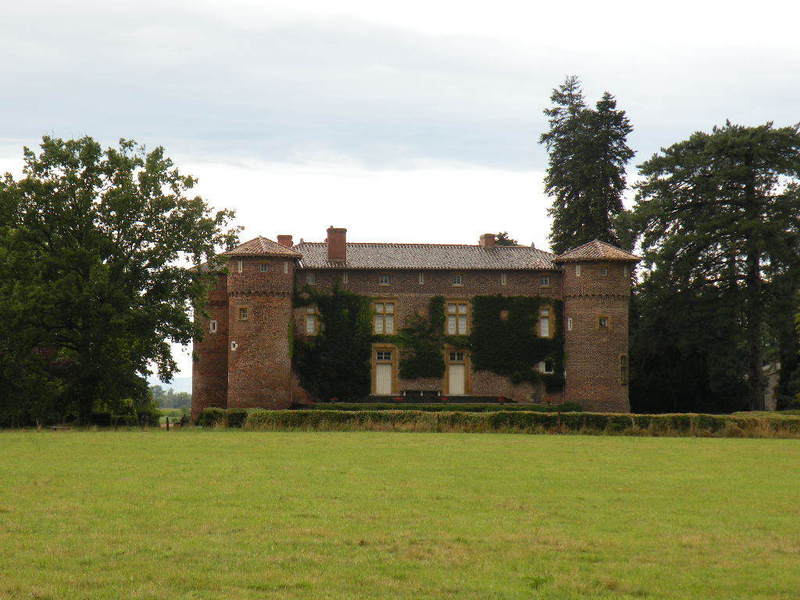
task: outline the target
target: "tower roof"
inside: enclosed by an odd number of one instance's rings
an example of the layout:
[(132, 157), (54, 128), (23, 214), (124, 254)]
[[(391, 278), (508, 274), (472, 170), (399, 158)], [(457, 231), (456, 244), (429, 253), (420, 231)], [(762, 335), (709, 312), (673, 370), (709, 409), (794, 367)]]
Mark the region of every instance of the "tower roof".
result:
[(241, 244), (233, 249), (223, 253), (223, 255), (230, 256), (280, 256), (290, 258), (299, 258), (303, 255), (293, 249), (282, 245), (267, 238), (259, 236)]
[(595, 239), (555, 257), (553, 263), (597, 261), (639, 262), (640, 257), (605, 242)]

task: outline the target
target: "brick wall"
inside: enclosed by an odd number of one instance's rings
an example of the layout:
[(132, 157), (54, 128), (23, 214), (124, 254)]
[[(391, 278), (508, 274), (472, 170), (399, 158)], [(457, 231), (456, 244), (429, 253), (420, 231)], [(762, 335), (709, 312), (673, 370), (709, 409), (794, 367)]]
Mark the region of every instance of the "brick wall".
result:
[[(226, 408), (227, 404), (228, 358), (228, 324), (227, 281), (225, 275), (220, 275), (217, 279), (215, 287), (210, 292), (206, 309), (208, 317), (196, 314), (196, 321), (203, 332), (203, 339), (194, 341), (193, 348), (192, 385), (192, 417), (195, 418), (200, 411), (208, 407)], [(210, 320), (217, 321), (217, 332), (210, 332)]]
[[(623, 263), (581, 263), (580, 276), (576, 274), (575, 262), (564, 265), (563, 274), (566, 372), (565, 401), (581, 403), (588, 410), (607, 412), (629, 412), (628, 386), (621, 382), (620, 357), (628, 353), (630, 278), (625, 272)], [(608, 318), (608, 328), (600, 328), (600, 317)], [(601, 268), (608, 268), (608, 275), (601, 275)], [(571, 317), (572, 331), (566, 326)]]

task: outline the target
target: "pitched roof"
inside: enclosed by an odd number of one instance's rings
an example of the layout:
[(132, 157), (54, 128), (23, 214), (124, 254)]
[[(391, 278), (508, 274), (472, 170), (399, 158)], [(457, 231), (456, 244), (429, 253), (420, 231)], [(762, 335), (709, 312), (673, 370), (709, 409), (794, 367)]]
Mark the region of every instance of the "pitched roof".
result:
[(296, 258), (302, 256), (296, 250), (283, 246), (272, 240), (259, 236), (240, 245), (233, 249), (222, 254), (229, 256), (282, 256)]
[(620, 261), (637, 262), (641, 259), (637, 256), (610, 244), (609, 244), (596, 239), (568, 251), (554, 258), (554, 263), (585, 261)]
[(507, 270), (559, 270), (552, 261), (554, 255), (531, 247), (521, 246), (498, 246), (487, 248), (475, 245), (438, 244), (376, 243), (346, 243), (346, 262), (328, 261), (327, 244), (323, 242), (302, 242), (294, 247), (303, 255), (302, 266), (305, 268), (328, 269), (424, 269)]

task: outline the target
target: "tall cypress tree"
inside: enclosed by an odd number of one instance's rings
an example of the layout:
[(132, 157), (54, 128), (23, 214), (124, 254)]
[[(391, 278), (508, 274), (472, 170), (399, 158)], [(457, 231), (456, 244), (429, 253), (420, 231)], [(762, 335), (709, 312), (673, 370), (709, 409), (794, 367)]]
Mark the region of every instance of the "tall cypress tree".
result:
[[(779, 345), (791, 347), (791, 305), (798, 282), (800, 235), (800, 126), (773, 128), (771, 122), (754, 128), (728, 124), (709, 133), (699, 132), (657, 154), (639, 168), (645, 179), (640, 185), (633, 221), (642, 236), (642, 246), (651, 271), (650, 280), (661, 298), (670, 298), (674, 310), (661, 313), (664, 320), (678, 319), (688, 324), (680, 335), (679, 350), (683, 355), (673, 376), (676, 381), (686, 376), (681, 369), (694, 354), (710, 358), (722, 347), (736, 350), (730, 361), (730, 378), (740, 377), (746, 385), (748, 405), (752, 409), (764, 409), (763, 370), (769, 327), (786, 339)], [(665, 339), (664, 328), (657, 324), (641, 340)], [(728, 332), (717, 340), (709, 339), (708, 330), (722, 331)], [(708, 360), (709, 368), (720, 368), (721, 360)], [(704, 316), (700, 313), (702, 306), (715, 307)], [(675, 300), (686, 298), (678, 307)]]
[(553, 205), (548, 211), (553, 220), (550, 238), (552, 250), (558, 254), (596, 238), (619, 246), (621, 237), (615, 224), (615, 219), (623, 210), (622, 195), (626, 187), (625, 166), (634, 154), (625, 141), (632, 128), (624, 110), (617, 110), (615, 97), (606, 91), (593, 109), (586, 106), (579, 78), (570, 75), (551, 95), (552, 106), (544, 111), (549, 118), (549, 130), (540, 136), (540, 143), (545, 144), (549, 154), (549, 164), (544, 182), (546, 192), (553, 198)]

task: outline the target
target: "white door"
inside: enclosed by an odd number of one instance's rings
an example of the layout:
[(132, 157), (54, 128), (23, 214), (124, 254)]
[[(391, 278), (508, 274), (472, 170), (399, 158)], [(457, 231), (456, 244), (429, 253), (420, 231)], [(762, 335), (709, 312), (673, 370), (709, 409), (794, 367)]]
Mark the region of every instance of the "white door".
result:
[(376, 375), (375, 390), (376, 395), (391, 395), (392, 391), (392, 364), (378, 363), (375, 371)]
[(465, 395), (465, 364), (450, 364), (448, 367), (448, 380), (449, 386), (448, 395)]

